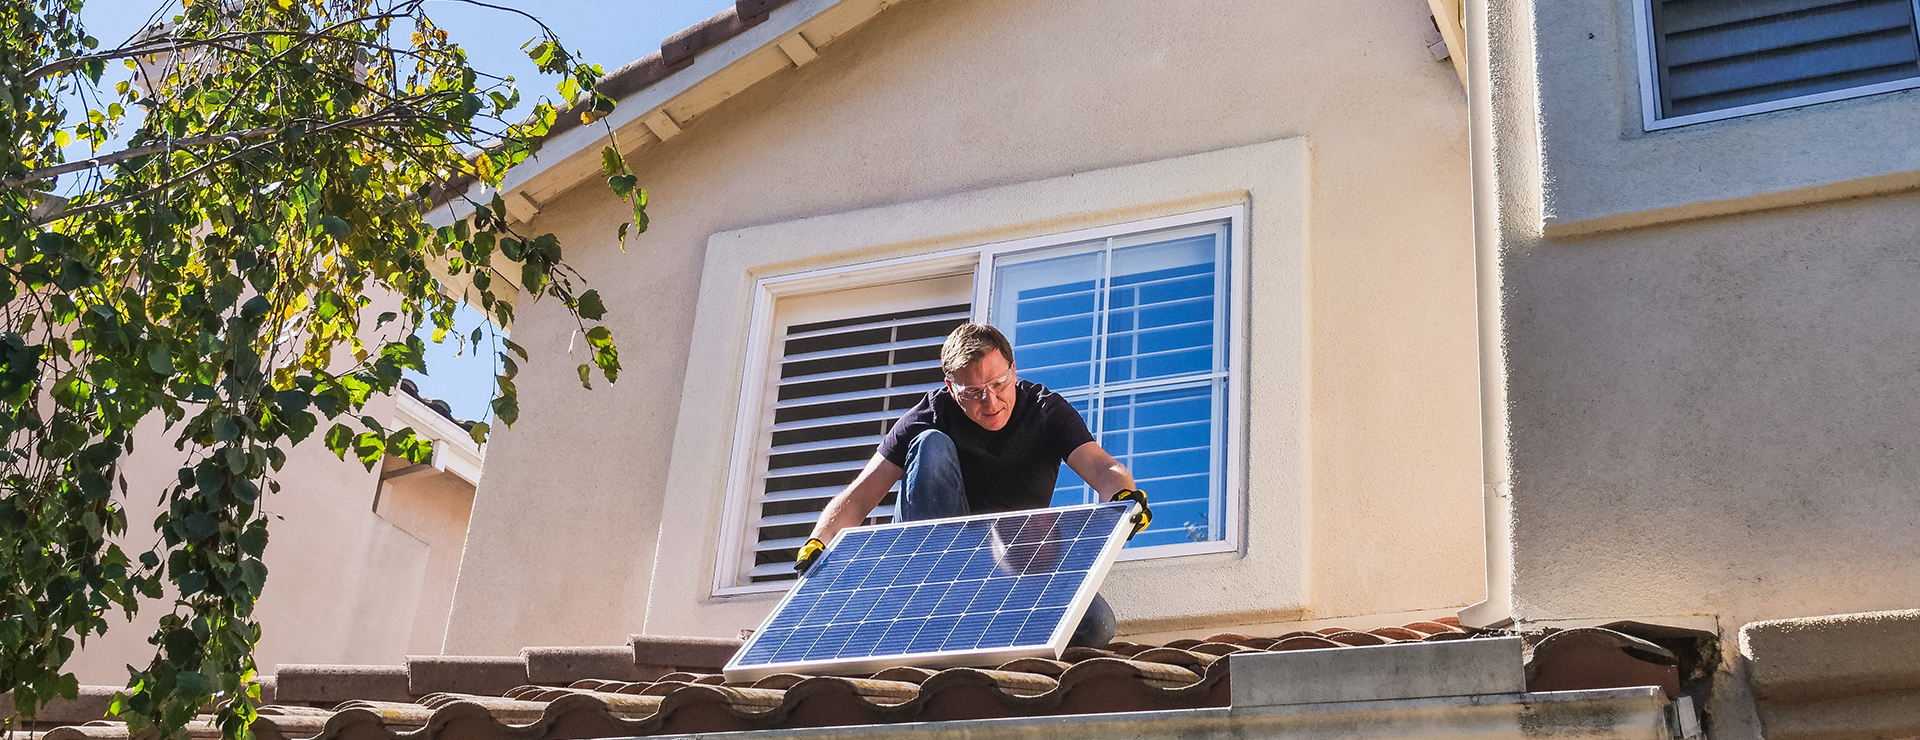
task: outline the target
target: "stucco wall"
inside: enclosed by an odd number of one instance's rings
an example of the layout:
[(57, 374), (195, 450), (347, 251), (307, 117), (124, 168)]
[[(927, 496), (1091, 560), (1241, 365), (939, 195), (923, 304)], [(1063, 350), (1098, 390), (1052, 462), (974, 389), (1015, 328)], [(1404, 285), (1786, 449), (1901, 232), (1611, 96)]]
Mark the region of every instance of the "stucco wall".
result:
[[(1920, 514), (1913, 483), (1919, 470), (1920, 282), (1918, 196), (1911, 192), (1847, 198), (1914, 175), (1913, 93), (1882, 95), (1654, 132), (1641, 131), (1628, 2), (1553, 3), (1495, 0), (1475, 31), (1491, 40), (1491, 136), (1475, 160), (1498, 175), (1480, 191), (1498, 216), (1492, 227), (1502, 289), (1498, 328), (1508, 400), (1498, 440), (1511, 454), (1511, 615), (1524, 624), (1590, 618), (1709, 616), (1723, 637), (1723, 669), (1710, 711), (1718, 738), (1758, 735), (1735, 637), (1741, 625), (1757, 620), (1901, 608), (1920, 600)], [(1592, 220), (1579, 228), (1556, 229), (1556, 210)]]
[[(523, 417), (514, 429), (496, 431), (476, 503), (447, 641), (450, 653), (499, 653), (532, 644), (609, 644), (641, 629), (732, 636), (772, 601), (759, 595), (724, 619), (693, 619), (693, 606), (705, 602), (718, 520), (673, 518), (667, 499), (695, 498), (717, 511), (721, 488), (669, 486), (678, 420), (711, 411), (679, 407), (690, 355), (741, 345), (746, 326), (725, 324), (729, 337), (694, 333), (709, 236), (723, 232), (1295, 137), (1311, 152), (1306, 195), (1305, 301), (1300, 314), (1305, 399), (1303, 529), (1298, 533), (1305, 606), (1268, 620), (1458, 607), (1482, 597), (1476, 368), (1464, 96), (1449, 64), (1433, 61), (1424, 47), (1425, 4), (1414, 0), (1321, 4), (1115, 0), (1037, 3), (1006, 0), (909, 0), (820, 50), (819, 60), (770, 78), (683, 126), (685, 132), (638, 157), (640, 181), (651, 191), (653, 229), (621, 255), (612, 240), (622, 209), (594, 185), (545, 203), (533, 229), (559, 233), (571, 259), (604, 293), (626, 368), (619, 384), (583, 392), (568, 361), (534, 359), (520, 377)], [(536, 303), (522, 306), (515, 339), (548, 356), (564, 354), (570, 338), (556, 311)], [(1177, 568), (1167, 568), (1164, 598), (1213, 599), (1180, 590)], [(655, 585), (654, 573), (675, 573), (677, 589)]]
[[(398, 663), (410, 652), (438, 653), (438, 637), (415, 639), (422, 590), (432, 591), (430, 566), (446, 556), (372, 511), (377, 472), (368, 472), (356, 460), (340, 461), (316, 437), (293, 449), (278, 477), (283, 490), (263, 495), (263, 511), (283, 518), (272, 523), (264, 560), (270, 575), (255, 614), (263, 629), (255, 656), (263, 674), (282, 663)], [(156, 420), (138, 428), (136, 451), (122, 467), (130, 487), (126, 497), (129, 531), (119, 542), (132, 558), (159, 540), (149, 525), (162, 509), (161, 495), (183, 459), (171, 443), (177, 431), (167, 432)], [(127, 664), (144, 666), (156, 649), (145, 641), (167, 604), (150, 601), (132, 624), (112, 614), (108, 634), (94, 637), (67, 664), (83, 684), (121, 685), (127, 680)], [(445, 602), (459, 555), (460, 537), (456, 534), (440, 538), (450, 541), (454, 566), (439, 566), (441, 603), (425, 605), (439, 614), (424, 619), (444, 623)], [(392, 416), (393, 398), (382, 397), (369, 401), (367, 412), (379, 419)], [(440, 519), (437, 529), (452, 527), (450, 511), (424, 510), (414, 513), (416, 520)]]

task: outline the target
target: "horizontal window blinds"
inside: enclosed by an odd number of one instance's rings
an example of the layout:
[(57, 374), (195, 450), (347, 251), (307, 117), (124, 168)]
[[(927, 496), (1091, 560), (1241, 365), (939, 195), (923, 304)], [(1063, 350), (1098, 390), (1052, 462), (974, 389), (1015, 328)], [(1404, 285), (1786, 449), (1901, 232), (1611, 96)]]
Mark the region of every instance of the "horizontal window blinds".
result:
[(1920, 36), (1916, 36), (1914, 1), (1908, 0), (1647, 0), (1651, 4), (1661, 118), (1670, 118), (1920, 77)]
[[(792, 563), (798, 547), (804, 544), (827, 501), (854, 480), (895, 420), (941, 383), (939, 352), (946, 335), (969, 317), (970, 304), (958, 303), (788, 326), (779, 345), (765, 467), (756, 482), (755, 515), (743, 583), (760, 583), (793, 579)], [(889, 494), (867, 522), (891, 522), (895, 494)]]

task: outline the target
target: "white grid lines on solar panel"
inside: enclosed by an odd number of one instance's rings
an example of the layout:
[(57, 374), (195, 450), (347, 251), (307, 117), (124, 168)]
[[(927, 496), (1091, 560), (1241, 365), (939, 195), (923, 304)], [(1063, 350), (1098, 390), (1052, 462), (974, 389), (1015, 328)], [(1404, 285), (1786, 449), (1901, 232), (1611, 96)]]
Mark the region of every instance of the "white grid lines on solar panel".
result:
[(1059, 657), (1130, 531), (1131, 503), (1105, 503), (945, 519), (849, 528), (841, 532), (813, 568), (790, 591), (724, 670), (730, 681), (754, 680), (777, 673), (861, 674), (901, 665), (944, 667), (991, 664), (1022, 657)]

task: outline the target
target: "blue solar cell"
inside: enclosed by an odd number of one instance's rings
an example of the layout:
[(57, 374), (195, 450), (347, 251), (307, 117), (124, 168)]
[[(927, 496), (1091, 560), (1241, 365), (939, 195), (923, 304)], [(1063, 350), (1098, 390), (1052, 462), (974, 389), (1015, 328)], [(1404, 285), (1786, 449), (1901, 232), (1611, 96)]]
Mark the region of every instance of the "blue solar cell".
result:
[(837, 625), (865, 621), (866, 615), (871, 611), (881, 595), (882, 591), (878, 589), (862, 589), (851, 594), (844, 599), (842, 608), (833, 618), (831, 624)]
[(917, 556), (909, 556), (898, 574), (890, 584), (897, 586), (910, 586), (917, 585), (925, 581), (933, 573), (938, 561), (934, 553), (924, 553)]
[(839, 657), (864, 657), (877, 652), (881, 639), (893, 623), (886, 621), (868, 621), (859, 625), (841, 651)]
[(1049, 533), (1047, 539), (1052, 541), (1069, 540), (1076, 538), (1085, 527), (1090, 520), (1092, 511), (1081, 509), (1064, 511), (1056, 521), (1055, 525)]
[(921, 546), (931, 532), (931, 528), (912, 528), (904, 531), (888, 550), (887, 555), (908, 555), (924, 551)]
[(1010, 577), (996, 577), (986, 581), (965, 611), (969, 614), (978, 614), (999, 611), (1006, 599), (1017, 579)]
[(914, 597), (902, 608), (899, 618), (904, 619), (914, 619), (927, 617), (934, 613), (935, 609), (942, 597), (950, 588), (953, 584), (945, 583), (931, 583), (922, 585), (914, 589)]
[(948, 637), (962, 621), (957, 615), (932, 618), (922, 627), (908, 646), (908, 652), (930, 652), (938, 650)]
[(770, 630), (762, 634), (756, 635), (755, 646), (745, 652), (744, 660), (748, 662), (763, 662), (772, 658), (777, 649), (788, 638), (793, 634), (793, 629)]
[(818, 660), (836, 657), (855, 631), (857, 625), (832, 625), (823, 630), (819, 640), (806, 651), (804, 660)]
[(1053, 577), (1049, 574), (1038, 574), (1020, 576), (1006, 600), (1007, 608), (1028, 608), (1032, 605), (1037, 604), (1042, 593)]
[(954, 550), (975, 550), (985, 545), (992, 527), (992, 522), (981, 520), (973, 520), (965, 523), (957, 534), (955, 540), (948, 548)]
[(1020, 629), (1015, 640), (1015, 644), (1033, 644), (1046, 642), (1057, 628), (1061, 621), (1066, 609), (1038, 609), (1030, 612), (1027, 620)]
[(1026, 610), (1000, 612), (992, 616), (992, 620), (986, 623), (971, 647), (977, 649), (1007, 647), (1013, 645), (1021, 627), (1031, 613)]
[(1099, 540), (1081, 539), (1073, 542), (1071, 549), (1062, 559), (1059, 571), (1081, 571), (1090, 568), (1097, 559), (1105, 542)]
[(980, 590), (985, 581), (962, 581), (951, 585), (932, 613), (940, 616), (961, 614), (968, 606)]
[(999, 569), (998, 559), (991, 547), (984, 547), (972, 551), (966, 564), (952, 574), (956, 580), (970, 580), (987, 578), (995, 574)]
[(873, 568), (866, 577), (860, 583), (860, 588), (870, 589), (888, 586), (897, 578), (910, 559), (907, 555), (885, 557), (877, 561)]
[(1033, 655), (1059, 655), (1055, 636), (1067, 633), (1065, 622), (1080, 615), (1072, 606), (1098, 586), (1087, 573), (1113, 554), (1109, 549), (1127, 505), (1100, 504), (935, 522), (848, 529), (830, 548), (728, 667), (729, 678), (759, 677), (783, 670), (808, 671), (845, 663), (854, 674), (878, 669), (857, 667), (913, 663), (914, 656), (968, 655), (942, 664)]
[(875, 558), (883, 556), (891, 547), (894, 542), (900, 537), (902, 530), (898, 529), (882, 529), (875, 531), (872, 537), (868, 539), (856, 550), (854, 555), (855, 559)]
[(799, 628), (817, 627), (829, 624), (845, 604), (837, 598), (823, 598), (810, 608), (799, 624)]
[(1081, 583), (1080, 579), (1069, 574), (1063, 574), (1050, 580), (1044, 591), (1035, 601), (1036, 607), (1063, 607), (1071, 603)]
[(952, 549), (964, 525), (956, 522), (943, 523), (930, 528), (928, 537), (921, 545), (920, 552), (937, 552)]
[(901, 612), (913, 597), (915, 589), (911, 587), (897, 587), (884, 590), (873, 608), (865, 617), (864, 621), (875, 622), (873, 621), (887, 622), (898, 618)]

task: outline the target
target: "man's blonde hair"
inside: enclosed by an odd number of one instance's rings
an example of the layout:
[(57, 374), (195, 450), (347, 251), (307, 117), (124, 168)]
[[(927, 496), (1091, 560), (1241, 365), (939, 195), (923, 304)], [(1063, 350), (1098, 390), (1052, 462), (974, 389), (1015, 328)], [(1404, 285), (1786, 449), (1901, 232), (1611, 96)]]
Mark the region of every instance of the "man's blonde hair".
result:
[(943, 373), (949, 376), (981, 359), (990, 351), (998, 351), (1011, 365), (1013, 361), (1013, 353), (1009, 342), (999, 330), (987, 324), (964, 323), (953, 330), (946, 339), (941, 349), (941, 361)]

